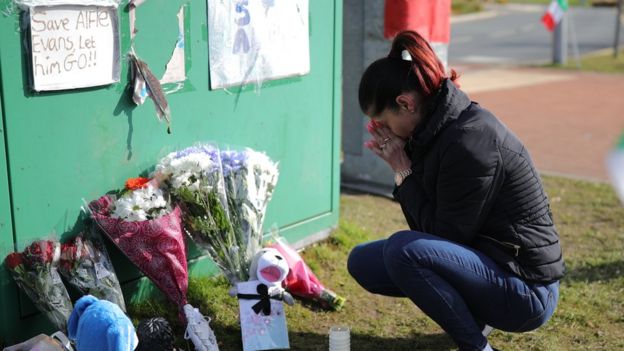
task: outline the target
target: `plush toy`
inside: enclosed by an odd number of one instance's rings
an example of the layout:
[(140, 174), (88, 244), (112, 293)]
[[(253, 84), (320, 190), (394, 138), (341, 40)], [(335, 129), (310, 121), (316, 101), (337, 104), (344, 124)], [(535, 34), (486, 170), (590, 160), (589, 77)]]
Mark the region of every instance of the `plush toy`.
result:
[(266, 248), (259, 251), (252, 260), (250, 267), (250, 280), (246, 282), (239, 282), (236, 287), (239, 301), (241, 331), (244, 351), (275, 349), (282, 349), (289, 348), (288, 334), (282, 300), (291, 305), (294, 303), (292, 296), (283, 289), (282, 282), (286, 277), (289, 270), (287, 262), (276, 249)]
[(273, 248), (265, 248), (258, 251), (252, 260), (250, 267), (250, 280), (257, 280), (268, 286), (268, 292), (270, 296), (280, 296), (284, 302), (291, 306), (294, 304), (294, 300), (290, 293), (289, 293), (282, 287), (282, 283), (288, 274), (289, 268), (287, 261), (282, 257), (280, 252)]
[[(252, 259), (249, 270), (250, 274), (249, 281), (257, 280), (267, 286), (270, 295), (280, 299), (290, 306), (294, 305), (294, 297), (282, 287), (282, 283), (288, 274), (289, 270), (288, 262), (282, 257), (280, 252), (273, 248), (264, 248), (257, 252)], [(233, 297), (237, 297), (239, 289), (235, 286), (229, 290), (229, 295)]]
[(138, 339), (131, 321), (116, 304), (110, 302), (105, 300), (100, 300), (90, 295), (85, 295), (77, 301), (69, 319), (68, 326), (68, 330), (69, 338), (75, 341), (76, 351), (133, 351), (136, 347), (138, 343)]

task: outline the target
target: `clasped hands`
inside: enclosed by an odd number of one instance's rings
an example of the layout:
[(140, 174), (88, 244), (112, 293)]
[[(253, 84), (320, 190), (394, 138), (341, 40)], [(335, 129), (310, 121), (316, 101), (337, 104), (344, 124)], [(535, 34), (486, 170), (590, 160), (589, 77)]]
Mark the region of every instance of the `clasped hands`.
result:
[(385, 124), (375, 121), (371, 119), (367, 125), (367, 129), (373, 138), (363, 144), (374, 153), (385, 161), (392, 168), (394, 172), (398, 172), (407, 169), (411, 168), (411, 161), (407, 156), (404, 150), (404, 148), (406, 141), (392, 132)]

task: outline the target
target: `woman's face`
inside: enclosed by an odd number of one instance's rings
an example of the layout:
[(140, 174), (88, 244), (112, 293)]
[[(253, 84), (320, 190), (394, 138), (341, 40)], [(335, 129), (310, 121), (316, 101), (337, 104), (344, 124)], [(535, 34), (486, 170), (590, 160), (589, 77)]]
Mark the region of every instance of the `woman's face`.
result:
[(419, 99), (413, 94), (408, 94), (397, 97), (397, 102), (399, 106), (399, 110), (395, 110), (387, 108), (378, 115), (374, 116), (369, 114), (369, 117), (382, 125), (387, 127), (397, 136), (405, 140), (409, 138), (416, 127), (420, 123), (421, 119)]

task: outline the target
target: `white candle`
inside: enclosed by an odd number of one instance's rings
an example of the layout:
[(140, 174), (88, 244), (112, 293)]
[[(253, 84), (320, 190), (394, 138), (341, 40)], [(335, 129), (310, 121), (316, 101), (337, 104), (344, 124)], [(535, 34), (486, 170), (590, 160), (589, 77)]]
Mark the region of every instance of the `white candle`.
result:
[(332, 326), (329, 331), (329, 351), (350, 351), (350, 331), (349, 327), (345, 326)]

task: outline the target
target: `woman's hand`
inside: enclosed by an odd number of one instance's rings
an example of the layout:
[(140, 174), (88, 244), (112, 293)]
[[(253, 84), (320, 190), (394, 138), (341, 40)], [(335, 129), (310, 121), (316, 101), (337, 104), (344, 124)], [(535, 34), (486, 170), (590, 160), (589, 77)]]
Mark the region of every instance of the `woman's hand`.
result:
[(385, 161), (387, 162), (394, 172), (399, 172), (411, 168), (411, 162), (404, 150), (405, 141), (393, 133), (390, 129), (383, 125), (372, 120), (371, 120), (367, 126), (368, 131), (373, 136), (372, 140), (367, 141), (364, 145)]

